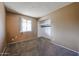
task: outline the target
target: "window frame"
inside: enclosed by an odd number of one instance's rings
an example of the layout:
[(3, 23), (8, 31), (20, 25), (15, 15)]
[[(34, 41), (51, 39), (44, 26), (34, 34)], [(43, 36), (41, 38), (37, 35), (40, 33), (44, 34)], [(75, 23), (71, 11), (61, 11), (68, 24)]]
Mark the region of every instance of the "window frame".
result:
[(25, 20), (30, 20), (31, 22), (31, 30), (29, 31), (25, 30), (27, 31), (22, 31), (22, 18), (26, 19), (24, 17), (20, 17), (20, 23), (19, 21), (20, 25), (19, 24), (20, 28), (19, 30), (21, 33), (28, 32), (32, 32), (32, 20), (28, 18)]

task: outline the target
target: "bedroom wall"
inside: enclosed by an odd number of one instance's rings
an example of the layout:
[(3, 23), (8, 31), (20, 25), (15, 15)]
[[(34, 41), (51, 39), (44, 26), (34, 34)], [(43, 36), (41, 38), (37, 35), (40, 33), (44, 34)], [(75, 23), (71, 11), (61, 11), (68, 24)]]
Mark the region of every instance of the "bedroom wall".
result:
[[(9, 43), (14, 42), (26, 40), (33, 39), (37, 37), (37, 22), (35, 18), (33, 18), (25, 16), (20, 15), (13, 13), (7, 12), (7, 39)], [(27, 19), (25, 20), (27, 20), (31, 19), (32, 21), (32, 32), (27, 32), (21, 33), (20, 30), (20, 20), (21, 18), (19, 17), (23, 17)], [(11, 39), (14, 38), (16, 39), (13, 40)], [(15, 37), (16, 37), (17, 38), (15, 38)]]
[(79, 3), (73, 3), (69, 5), (68, 5), (53, 12), (39, 19), (39, 20), (44, 19), (49, 19), (50, 18), (52, 22), (52, 35), (51, 33), (52, 37), (51, 35), (52, 39), (51, 37), (52, 42), (57, 44), (60, 45), (61, 45), (67, 48), (71, 49), (75, 51), (79, 51), (79, 42), (78, 44), (79, 40)]
[(2, 2), (0, 2), (0, 51), (1, 53), (3, 49), (6, 45), (5, 34), (6, 34), (5, 31), (5, 10), (4, 6)]

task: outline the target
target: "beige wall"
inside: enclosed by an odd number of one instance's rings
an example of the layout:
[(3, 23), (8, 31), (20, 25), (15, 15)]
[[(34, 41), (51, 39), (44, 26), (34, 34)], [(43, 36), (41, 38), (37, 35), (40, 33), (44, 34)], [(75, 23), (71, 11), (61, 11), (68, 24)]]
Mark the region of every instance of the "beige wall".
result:
[[(7, 12), (7, 39), (9, 43), (12, 42), (20, 41), (23, 40), (27, 40), (32, 39), (37, 37), (37, 22), (35, 18), (33, 18), (29, 17), (16, 14)], [(28, 19), (32, 20), (32, 32), (30, 32), (20, 33), (20, 17), (23, 17), (27, 19), (25, 20), (30, 20)], [(15, 38), (13, 41), (12, 38)]]
[(3, 3), (0, 2), (0, 51), (1, 53), (5, 45), (4, 42), (5, 44), (5, 11)]
[[(52, 22), (52, 35), (51, 33), (52, 37), (51, 40), (56, 43), (60, 45), (64, 45), (63, 46), (71, 49), (77, 51), (79, 51), (79, 42), (78, 44), (79, 40), (79, 3), (71, 3), (73, 4), (64, 7), (58, 10), (56, 10), (56, 11), (49, 14), (44, 17), (43, 17), (38, 20), (45, 19), (49, 19), (50, 18)], [(54, 36), (53, 34), (54, 32)]]

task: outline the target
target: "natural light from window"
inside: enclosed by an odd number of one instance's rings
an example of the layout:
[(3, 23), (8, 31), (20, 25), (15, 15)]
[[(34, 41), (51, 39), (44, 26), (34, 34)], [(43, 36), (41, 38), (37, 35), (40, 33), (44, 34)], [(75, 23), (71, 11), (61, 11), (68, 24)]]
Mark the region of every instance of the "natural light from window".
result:
[(31, 20), (26, 20), (25, 18), (21, 18), (21, 28), (20, 32), (25, 32), (32, 31), (32, 25), (31, 27), (32, 23)]

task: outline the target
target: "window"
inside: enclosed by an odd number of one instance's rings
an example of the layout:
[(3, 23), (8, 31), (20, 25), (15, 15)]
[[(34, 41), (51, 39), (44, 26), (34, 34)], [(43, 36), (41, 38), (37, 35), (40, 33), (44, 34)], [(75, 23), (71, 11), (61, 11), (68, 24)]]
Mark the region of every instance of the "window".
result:
[(31, 27), (32, 23), (31, 20), (26, 20), (25, 18), (21, 18), (21, 27), (20, 32), (23, 32), (32, 31), (32, 25)]

